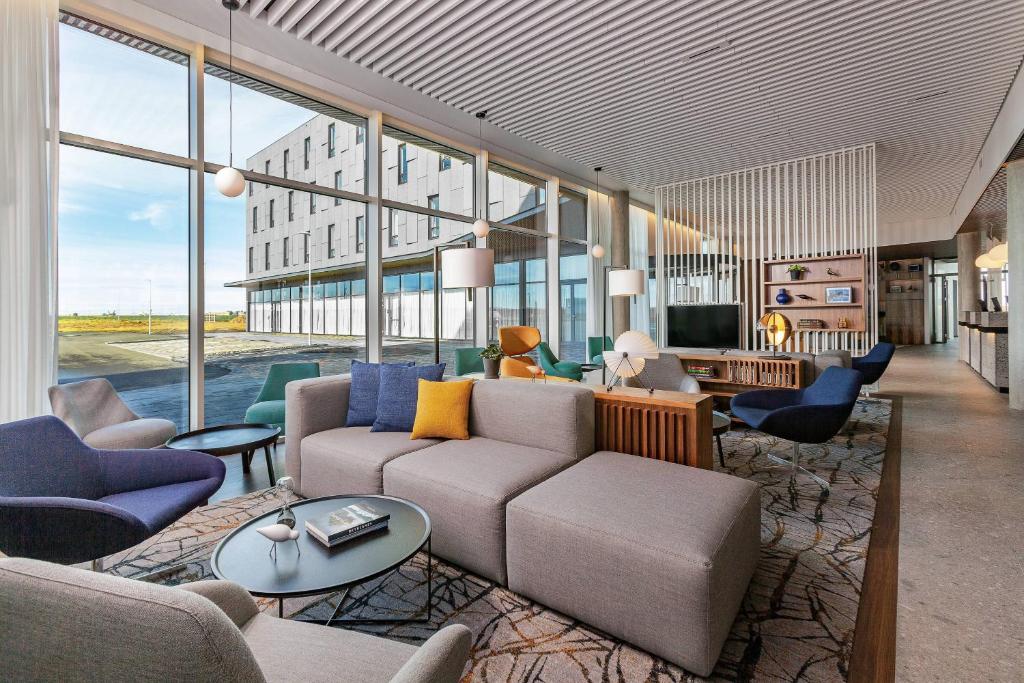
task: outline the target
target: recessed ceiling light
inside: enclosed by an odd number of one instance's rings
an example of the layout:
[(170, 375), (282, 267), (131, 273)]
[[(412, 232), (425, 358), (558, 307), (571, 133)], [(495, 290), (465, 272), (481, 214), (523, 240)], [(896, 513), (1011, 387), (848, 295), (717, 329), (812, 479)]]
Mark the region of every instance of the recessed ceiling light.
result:
[(701, 59), (722, 49), (730, 47), (730, 42), (724, 39), (715, 44), (687, 55), (687, 58), (692, 61)]
[(920, 102), (940, 97), (949, 93), (949, 89), (945, 89), (925, 94), (912, 99), (911, 102)]

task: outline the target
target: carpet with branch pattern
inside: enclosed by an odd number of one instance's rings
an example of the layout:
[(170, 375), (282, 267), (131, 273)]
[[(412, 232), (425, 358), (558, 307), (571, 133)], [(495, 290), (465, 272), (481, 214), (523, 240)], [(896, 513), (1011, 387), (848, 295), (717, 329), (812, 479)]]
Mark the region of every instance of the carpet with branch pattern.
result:
[[(821, 446), (804, 446), (802, 462), (832, 483), (831, 495), (823, 496), (819, 486), (805, 477), (790, 479), (789, 472), (772, 466), (764, 456), (769, 450), (788, 456), (790, 444), (755, 431), (738, 429), (723, 435), (727, 472), (758, 482), (762, 488), (762, 554), (752, 582), (711, 680), (828, 681), (845, 679), (891, 412), (888, 400), (860, 400), (849, 423), (840, 435)], [(565, 681), (621, 681), (666, 682), (702, 680), (669, 663), (450, 564), (435, 558), (434, 618), (430, 624), (391, 626), (358, 626), (360, 630), (408, 642), (420, 642), (446, 623), (463, 623), (473, 630), (475, 641), (464, 681), (555, 683)], [(167, 580), (174, 583), (213, 578), (208, 561), (218, 541), (242, 522), (278, 507), (282, 501), (269, 489), (199, 508), (155, 537), (106, 561), (107, 571), (129, 577), (185, 562), (189, 568)], [(426, 596), (425, 555), (421, 554), (393, 573), (352, 590), (342, 614), (351, 617), (393, 616), (423, 608)], [(334, 610), (338, 594), (286, 600), (286, 615), (324, 619)], [(277, 608), (274, 600), (259, 599), (262, 609)]]

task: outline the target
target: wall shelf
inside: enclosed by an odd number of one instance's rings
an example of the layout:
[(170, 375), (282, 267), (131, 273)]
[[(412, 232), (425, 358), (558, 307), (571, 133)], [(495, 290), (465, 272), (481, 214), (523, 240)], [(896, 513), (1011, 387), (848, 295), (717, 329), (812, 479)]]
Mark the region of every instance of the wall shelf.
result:
[(832, 277), (825, 279), (811, 279), (789, 280), (781, 280), (765, 282), (766, 285), (781, 286), (786, 286), (806, 284), (850, 283), (859, 283), (863, 279), (859, 277)]
[[(797, 258), (768, 261), (764, 264), (762, 311), (784, 313), (787, 309), (799, 312), (793, 314), (794, 334), (841, 330), (853, 332), (865, 332), (867, 323), (865, 275), (865, 255), (858, 254)], [(826, 290), (832, 286), (848, 287), (851, 291), (851, 303), (826, 303)], [(822, 321), (824, 327), (814, 328), (799, 328), (797, 315)], [(804, 265), (807, 269), (800, 280), (788, 279), (788, 267), (795, 264)], [(776, 295), (784, 288), (794, 300), (787, 304), (776, 304)], [(810, 295), (810, 300), (799, 299), (796, 294)], [(827, 274), (829, 270), (838, 274), (832, 276)]]

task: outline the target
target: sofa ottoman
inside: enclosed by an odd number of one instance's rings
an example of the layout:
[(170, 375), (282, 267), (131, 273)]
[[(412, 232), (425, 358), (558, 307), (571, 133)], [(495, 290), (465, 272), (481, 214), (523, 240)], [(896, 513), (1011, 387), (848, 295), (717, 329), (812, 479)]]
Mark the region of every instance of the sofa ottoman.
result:
[(512, 590), (591, 625), (704, 677), (711, 673), (737, 613), (758, 559), (760, 543), (760, 488), (752, 482), (728, 475), (604, 450), (594, 454), (512, 499), (506, 509), (508, 586)]

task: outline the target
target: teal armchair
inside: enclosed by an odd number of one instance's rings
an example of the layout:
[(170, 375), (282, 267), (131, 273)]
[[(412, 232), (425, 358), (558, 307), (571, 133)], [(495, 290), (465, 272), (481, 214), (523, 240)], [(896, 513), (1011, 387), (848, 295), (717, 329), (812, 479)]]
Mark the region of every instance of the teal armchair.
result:
[(611, 350), (614, 348), (613, 343), (610, 337), (604, 336), (604, 348), (602, 349), (602, 337), (587, 337), (587, 354), (593, 364), (603, 364), (603, 350)]
[(254, 403), (246, 411), (244, 422), (249, 423), (270, 424), (280, 427), (283, 435), (285, 430), (285, 384), (295, 380), (313, 378), (320, 376), (319, 364), (315, 362), (307, 363), (286, 363), (272, 364), (262, 388)]
[(582, 369), (580, 364), (570, 361), (560, 361), (554, 354), (546, 342), (541, 342), (538, 347), (538, 355), (541, 366), (547, 375), (560, 377), (576, 381), (581, 381), (583, 377)]
[(455, 374), (460, 376), (472, 373), (484, 373), (483, 359), (479, 356), (483, 349), (479, 347), (455, 348)]

